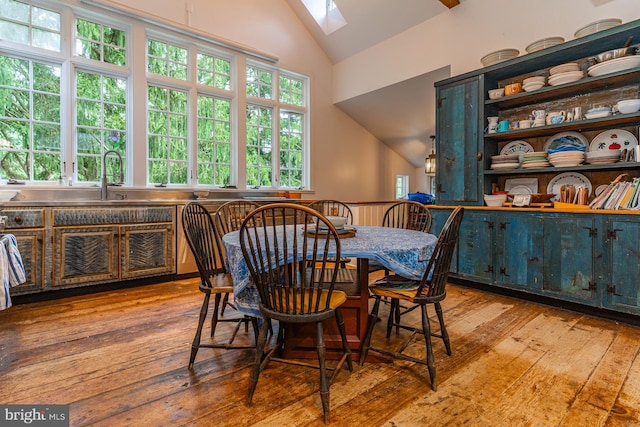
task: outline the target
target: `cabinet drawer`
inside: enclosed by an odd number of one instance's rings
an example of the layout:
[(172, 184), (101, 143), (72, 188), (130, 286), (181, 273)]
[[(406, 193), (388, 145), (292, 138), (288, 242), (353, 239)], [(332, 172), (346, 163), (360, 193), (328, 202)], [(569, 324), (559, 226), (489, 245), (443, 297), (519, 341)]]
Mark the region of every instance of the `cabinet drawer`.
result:
[(53, 226), (95, 225), (108, 224), (117, 224), (130, 223), (128, 224), (144, 223), (173, 222), (175, 208), (170, 206), (164, 207), (157, 206), (155, 207), (135, 207), (80, 209), (74, 208), (57, 208), (53, 210)]
[(0, 215), (8, 217), (5, 223), (5, 229), (24, 228), (44, 228), (44, 209), (22, 208), (17, 208), (5, 209), (7, 208), (0, 210)]

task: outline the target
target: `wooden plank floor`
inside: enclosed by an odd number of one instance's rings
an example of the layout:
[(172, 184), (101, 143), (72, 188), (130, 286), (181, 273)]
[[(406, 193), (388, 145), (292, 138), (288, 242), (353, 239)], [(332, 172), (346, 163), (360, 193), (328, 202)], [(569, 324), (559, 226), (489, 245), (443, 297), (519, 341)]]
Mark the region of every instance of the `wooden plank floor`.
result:
[[(15, 306), (0, 313), (0, 404), (70, 404), (71, 425), (124, 426), (323, 426), (316, 371), (274, 363), (260, 377), (252, 408), (244, 405), (252, 352), (200, 349), (193, 372), (186, 368), (202, 296), (198, 291), (195, 278), (154, 285)], [(443, 305), (454, 354), (448, 357), (440, 340), (434, 339), (439, 389), (433, 393), (425, 367), (406, 362), (372, 363), (339, 374), (331, 389), (332, 426), (640, 426), (640, 328), (458, 286), (451, 286)], [(380, 324), (373, 339), (380, 345), (392, 346), (399, 338), (386, 341)], [(230, 324), (220, 325), (221, 339), (231, 332)], [(424, 348), (421, 341), (411, 349), (420, 354)], [(251, 340), (243, 332), (238, 339)], [(386, 305), (380, 312), (386, 319)], [(411, 320), (419, 326), (417, 314)]]

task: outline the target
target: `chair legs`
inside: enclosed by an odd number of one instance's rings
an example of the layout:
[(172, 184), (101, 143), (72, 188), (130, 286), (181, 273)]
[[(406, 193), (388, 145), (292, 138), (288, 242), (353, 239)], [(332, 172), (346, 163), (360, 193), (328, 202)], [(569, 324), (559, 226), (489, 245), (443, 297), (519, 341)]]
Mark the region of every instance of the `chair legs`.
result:
[[(328, 368), (326, 362), (326, 346), (322, 321), (316, 322), (316, 347), (318, 358), (318, 366), (320, 373), (320, 395), (322, 404), (324, 423), (327, 424), (330, 422), (330, 385), (335, 375), (340, 369), (345, 360), (349, 371), (353, 371), (353, 365), (350, 351), (347, 340), (345, 327), (342, 315), (340, 309), (334, 311), (338, 329), (341, 335), (342, 343), (344, 354), (341, 360), (335, 368)], [(247, 398), (247, 406), (251, 406), (252, 400), (261, 371), (265, 368), (274, 353), (281, 347), (283, 336), (283, 326), (281, 323), (278, 334), (278, 344), (265, 355), (265, 349), (267, 341), (267, 337), (271, 328), (271, 319), (265, 319), (261, 326), (257, 344), (254, 362), (250, 376), (250, 380)], [(326, 372), (330, 369), (334, 371), (333, 375), (329, 377)], [(286, 362), (286, 360), (274, 357), (274, 360)], [(305, 366), (313, 366), (308, 364), (302, 364)], [(299, 365), (301, 363), (293, 363)]]
[[(393, 351), (371, 348), (371, 339), (378, 314), (379, 307), (381, 300), (381, 296), (374, 296), (375, 302), (368, 319), (367, 331), (363, 341), (360, 359), (360, 365), (363, 365), (370, 350), (389, 356), (427, 365), (432, 389), (437, 390), (436, 370), (431, 337), (434, 336), (442, 338), (446, 349), (447, 355), (452, 355), (449, 337), (445, 326), (442, 308), (439, 302), (434, 303), (436, 312), (440, 326), (440, 334), (435, 334), (431, 332), (430, 323), (427, 312), (426, 304), (420, 304), (421, 312), (421, 329), (403, 325), (402, 328), (410, 330), (414, 332), (422, 332), (425, 341), (426, 359), (418, 359), (401, 353), (409, 345), (408, 341), (397, 350)], [(402, 313), (399, 299), (392, 298), (390, 304), (390, 309), (387, 324), (386, 337), (389, 338), (394, 326), (399, 327)]]
[(214, 337), (216, 327), (217, 327), (219, 311), (222, 294), (215, 294), (214, 301), (214, 310), (213, 315), (211, 321), (211, 337)]
[(207, 315), (210, 297), (210, 294), (205, 294), (199, 316), (199, 321), (195, 336), (192, 345), (190, 358), (188, 366), (188, 369), (192, 369), (200, 344), (201, 336), (204, 323)]

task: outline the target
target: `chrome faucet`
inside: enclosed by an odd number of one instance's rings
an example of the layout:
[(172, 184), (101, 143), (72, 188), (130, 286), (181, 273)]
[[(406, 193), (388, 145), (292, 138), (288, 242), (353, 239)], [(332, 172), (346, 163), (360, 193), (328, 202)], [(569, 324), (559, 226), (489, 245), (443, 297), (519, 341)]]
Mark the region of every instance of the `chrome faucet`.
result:
[(107, 187), (109, 184), (107, 181), (106, 159), (109, 154), (114, 154), (117, 156), (119, 163), (119, 182), (111, 184), (122, 184), (124, 180), (123, 165), (122, 157), (117, 151), (113, 150), (109, 150), (104, 153), (102, 160), (102, 167), (103, 173), (102, 177), (101, 194), (101, 200), (108, 200), (108, 194)]

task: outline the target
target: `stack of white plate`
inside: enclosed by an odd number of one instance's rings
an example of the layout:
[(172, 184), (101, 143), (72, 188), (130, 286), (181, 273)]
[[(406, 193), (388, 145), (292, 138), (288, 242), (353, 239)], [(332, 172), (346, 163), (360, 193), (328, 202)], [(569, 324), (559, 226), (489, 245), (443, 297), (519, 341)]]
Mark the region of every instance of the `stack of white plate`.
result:
[(527, 92), (529, 92), (537, 90), (541, 88), (545, 85), (545, 80), (546, 80), (545, 76), (532, 76), (534, 77), (525, 78), (523, 81), (523, 89)]
[(585, 154), (583, 151), (576, 150), (564, 151), (548, 154), (549, 162), (555, 167), (564, 167), (575, 166), (579, 165), (583, 162), (585, 158)]
[(619, 161), (621, 150), (619, 149), (612, 149), (614, 150), (591, 151), (586, 153), (585, 162), (591, 164), (606, 164), (615, 163)]
[(545, 150), (540, 152), (528, 152), (522, 154), (522, 168), (539, 168), (551, 166), (548, 160), (548, 154)]
[(503, 49), (488, 54), (481, 58), (481, 62), (485, 67), (496, 64), (503, 61), (517, 57), (519, 54), (519, 50), (515, 49)]
[(492, 160), (491, 169), (497, 170), (504, 169), (516, 169), (520, 167), (519, 154), (515, 153), (517, 154), (498, 155), (490, 157)]
[(534, 42), (528, 45), (525, 49), (528, 53), (532, 53), (540, 50), (554, 46), (564, 42), (566, 40), (562, 37), (549, 37)]
[(581, 71), (577, 63), (567, 63), (556, 66), (550, 69), (550, 76), (548, 80), (549, 85), (554, 86), (568, 83), (576, 81), (582, 79), (584, 76), (584, 72)]
[(640, 66), (640, 55), (630, 55), (613, 59), (596, 64), (588, 68), (587, 72), (589, 76), (600, 76), (633, 68)]

